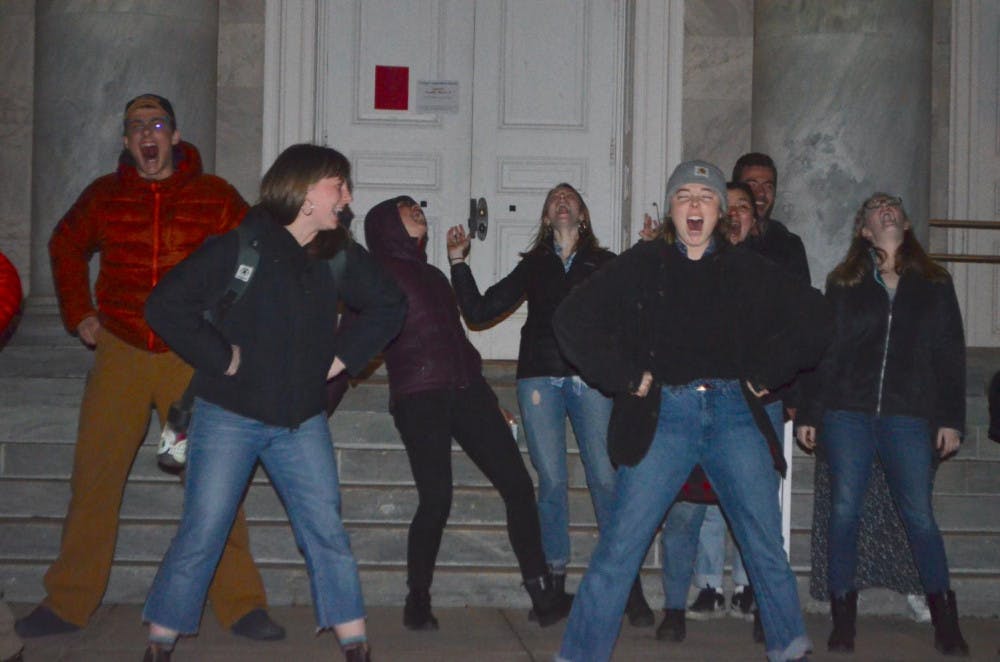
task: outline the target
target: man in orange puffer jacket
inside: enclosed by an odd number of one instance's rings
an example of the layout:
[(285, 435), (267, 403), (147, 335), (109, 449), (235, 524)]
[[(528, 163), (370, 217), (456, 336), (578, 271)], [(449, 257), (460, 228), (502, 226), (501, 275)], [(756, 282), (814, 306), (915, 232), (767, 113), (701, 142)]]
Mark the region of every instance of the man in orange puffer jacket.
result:
[[(71, 500), (63, 528), (60, 553), (43, 578), (48, 596), (31, 614), (17, 621), (16, 630), (23, 637), (38, 637), (82, 628), (101, 603), (111, 570), (122, 498), (129, 470), (146, 433), (152, 404), (163, 424), (170, 404), (181, 396), (193, 372), (145, 323), (143, 312), (146, 298), (163, 275), (210, 237), (238, 226), (248, 207), (237, 191), (223, 179), (203, 173), (200, 157), (194, 145), (181, 141), (172, 105), (163, 97), (146, 93), (126, 103), (122, 150), (117, 171), (91, 182), (56, 227), (49, 244), (54, 280), (65, 325), (89, 347), (96, 349), (81, 408), (71, 482)], [(234, 633), (256, 639), (281, 639), (285, 630), (268, 618), (263, 582), (250, 554), (246, 521), (241, 509), (209, 593), (219, 621)], [(90, 291), (89, 262), (94, 253), (101, 253), (95, 305)]]

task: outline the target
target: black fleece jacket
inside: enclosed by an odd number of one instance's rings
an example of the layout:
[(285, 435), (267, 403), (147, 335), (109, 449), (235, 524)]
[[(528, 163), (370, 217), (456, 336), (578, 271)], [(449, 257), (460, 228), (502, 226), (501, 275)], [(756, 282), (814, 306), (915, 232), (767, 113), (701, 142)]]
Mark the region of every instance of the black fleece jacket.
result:
[[(357, 374), (398, 331), (406, 314), (405, 297), (362, 247), (352, 242), (348, 246), (346, 269), (339, 289), (327, 261), (312, 259), (285, 228), (273, 221), (265, 210), (257, 206), (249, 211), (243, 223), (252, 225), (259, 243), (260, 261), (242, 297), (223, 316), (216, 312), (217, 325), (207, 320), (202, 313), (215, 308), (233, 278), (239, 250), (239, 238), (236, 230), (210, 239), (163, 278), (146, 301), (146, 319), (171, 348), (197, 370), (192, 382), (193, 394), (236, 413), (270, 425), (293, 427), (325, 410), (324, 382), (333, 359), (338, 356), (351, 374)], [(360, 313), (356, 322), (335, 337), (338, 300)], [(229, 378), (224, 374), (231, 361), (232, 345), (240, 346), (241, 357), (237, 373)]]
[[(830, 339), (829, 310), (820, 293), (754, 252), (720, 243), (717, 251), (704, 256), (695, 270), (676, 263), (687, 258), (673, 245), (661, 240), (640, 243), (624, 253), (570, 293), (557, 310), (553, 319), (556, 335), (564, 355), (590, 383), (614, 396), (617, 409), (623, 395), (635, 390), (648, 369), (658, 384), (678, 384), (699, 378), (733, 378), (771, 389), (789, 382), (799, 371), (817, 364)], [(642, 457), (646, 449), (635, 449), (636, 439), (610, 438), (612, 457)], [(695, 304), (698, 311), (707, 310), (713, 324), (705, 325), (706, 318), (692, 319), (688, 303), (695, 286), (708, 298)], [(663, 338), (683, 339), (697, 329), (700, 337), (677, 343), (662, 343)], [(711, 366), (716, 374), (699, 374), (701, 366)]]
[(527, 318), (521, 332), (516, 378), (575, 375), (576, 371), (566, 362), (559, 349), (552, 327), (552, 317), (557, 307), (571, 290), (612, 259), (614, 254), (604, 249), (581, 251), (576, 254), (568, 272), (564, 268), (562, 260), (551, 247), (544, 246), (524, 256), (512, 272), (481, 294), (469, 266), (462, 262), (451, 267), (451, 278), (463, 316), (472, 325), (488, 323), (512, 312), (526, 299), (528, 305)]
[(964, 431), (965, 415), (965, 342), (959, 306), (951, 280), (931, 281), (911, 271), (901, 275), (894, 298), (890, 301), (887, 290), (876, 280), (874, 267), (857, 286), (828, 285), (826, 296), (834, 313), (834, 340), (819, 367), (804, 383), (805, 401), (797, 416), (796, 424), (818, 427), (826, 410), (835, 409), (855, 411), (884, 416), (903, 415), (927, 419), (934, 431), (943, 426)]

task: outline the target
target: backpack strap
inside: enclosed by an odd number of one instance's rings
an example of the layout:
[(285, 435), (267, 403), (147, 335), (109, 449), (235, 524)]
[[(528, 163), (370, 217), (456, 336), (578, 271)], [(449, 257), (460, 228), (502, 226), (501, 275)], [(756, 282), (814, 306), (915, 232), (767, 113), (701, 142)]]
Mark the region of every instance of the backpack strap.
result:
[(239, 240), (239, 251), (234, 272), (227, 289), (216, 305), (217, 317), (213, 315), (216, 322), (221, 321), (232, 307), (243, 295), (258, 266), (260, 260), (259, 239), (255, 230), (249, 223), (242, 223), (236, 229)]

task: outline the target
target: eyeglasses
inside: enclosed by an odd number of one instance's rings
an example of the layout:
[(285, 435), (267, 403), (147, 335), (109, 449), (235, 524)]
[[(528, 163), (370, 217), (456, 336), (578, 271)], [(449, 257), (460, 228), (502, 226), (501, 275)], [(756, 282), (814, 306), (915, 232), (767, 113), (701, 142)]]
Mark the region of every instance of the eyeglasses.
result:
[(717, 198), (715, 194), (708, 192), (703, 193), (699, 195), (694, 195), (688, 192), (681, 191), (674, 195), (674, 201), (680, 204), (685, 204), (692, 203), (696, 201), (702, 205), (709, 205), (717, 201)]
[(864, 208), (866, 211), (870, 211), (883, 208), (894, 207), (902, 207), (902, 199), (899, 197), (882, 198), (871, 199), (864, 204)]
[(138, 134), (143, 132), (147, 129), (153, 132), (160, 133), (170, 131), (171, 127), (169, 119), (165, 117), (156, 117), (146, 120), (135, 119), (126, 121), (125, 126), (127, 134)]

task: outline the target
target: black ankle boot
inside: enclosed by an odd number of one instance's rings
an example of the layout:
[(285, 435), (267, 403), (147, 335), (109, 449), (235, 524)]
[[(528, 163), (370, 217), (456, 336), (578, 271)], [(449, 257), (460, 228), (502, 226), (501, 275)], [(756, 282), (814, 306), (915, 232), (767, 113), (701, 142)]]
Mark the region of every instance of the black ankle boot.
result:
[(927, 594), (927, 600), (935, 632), (935, 646), (942, 654), (956, 656), (969, 656), (969, 647), (962, 634), (959, 627), (956, 598), (953, 591), (949, 590), (947, 592), (935, 594)]
[(370, 645), (366, 642), (361, 642), (363, 643), (354, 644), (343, 649), (346, 662), (372, 662)]
[(686, 621), (684, 609), (665, 609), (663, 621), (656, 630), (655, 635), (657, 640), (677, 642), (682, 642), (686, 636)]
[(854, 651), (854, 642), (856, 633), (857, 591), (852, 591), (840, 598), (831, 595), (831, 614), (833, 622), (833, 629), (828, 640), (828, 650), (832, 652), (840, 652), (849, 653)]
[(163, 644), (151, 643), (148, 644), (143, 657), (143, 662), (170, 662), (172, 652), (172, 648), (166, 648)]
[(439, 624), (431, 611), (431, 598), (428, 589), (411, 589), (407, 595), (404, 608), (403, 621), (404, 626), (411, 630), (426, 631), (439, 629)]
[(541, 627), (546, 627), (558, 622), (567, 616), (572, 606), (572, 596), (566, 594), (564, 590), (558, 591), (551, 574), (547, 573), (544, 576), (524, 581), (524, 585), (531, 599), (534, 613)]
[(655, 617), (653, 612), (645, 599), (641, 582), (639, 577), (637, 576), (631, 588), (625, 610), (629, 623), (634, 627), (651, 627), (655, 622)]
[[(555, 592), (566, 596), (571, 602), (574, 596), (571, 594), (567, 594), (565, 590), (566, 578), (565, 572), (551, 572), (550, 576), (552, 581), (552, 585)], [(534, 608), (529, 610), (528, 617), (529, 621), (534, 622), (538, 621)]]

